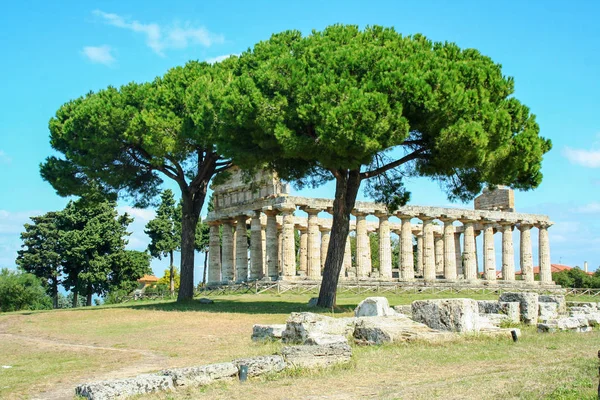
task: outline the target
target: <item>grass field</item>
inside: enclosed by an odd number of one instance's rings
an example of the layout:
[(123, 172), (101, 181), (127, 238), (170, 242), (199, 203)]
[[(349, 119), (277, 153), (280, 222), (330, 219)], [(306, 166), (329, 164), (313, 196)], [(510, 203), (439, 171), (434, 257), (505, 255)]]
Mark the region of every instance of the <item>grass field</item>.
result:
[[(173, 302), (149, 302), (83, 309), (0, 314), (0, 365), (13, 368), (0, 368), (0, 399), (38, 398), (47, 399), (73, 398), (75, 384), (86, 381), (131, 376), (168, 367), (189, 366), (230, 360), (241, 357), (277, 352), (280, 343), (258, 344), (249, 340), (254, 323), (283, 323), (291, 311), (308, 311), (306, 304), (311, 295), (248, 295), (217, 296), (213, 305), (204, 305), (195, 301), (181, 305)], [(598, 365), (597, 353), (600, 348), (600, 331), (583, 334), (570, 333), (538, 334), (532, 328), (525, 328), (521, 339), (516, 344), (506, 340), (472, 337), (455, 342), (435, 345), (422, 343), (392, 345), (377, 347), (355, 347), (353, 364), (327, 371), (301, 371), (258, 379), (241, 384), (236, 382), (148, 397), (153, 399), (238, 398), (289, 399), (294, 398), (327, 399), (379, 398), (386, 399), (466, 399), (597, 399)], [(340, 296), (336, 316), (350, 315), (363, 296)], [(391, 304), (408, 304), (416, 298), (423, 299), (430, 295), (388, 295)], [(493, 296), (473, 296), (479, 299), (493, 299)]]

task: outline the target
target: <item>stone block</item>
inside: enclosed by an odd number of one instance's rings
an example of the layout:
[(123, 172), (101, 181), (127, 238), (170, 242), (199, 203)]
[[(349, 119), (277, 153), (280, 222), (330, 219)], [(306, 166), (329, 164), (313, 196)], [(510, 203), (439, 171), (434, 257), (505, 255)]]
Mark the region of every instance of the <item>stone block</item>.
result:
[(480, 326), (489, 326), (498, 328), (505, 322), (512, 322), (508, 316), (504, 314), (496, 313), (489, 313), (485, 314), (480, 314)]
[(558, 304), (553, 302), (539, 302), (539, 318), (541, 321), (545, 321), (558, 318), (559, 314), (558, 313)]
[(407, 316), (411, 316), (412, 314), (412, 306), (410, 305), (398, 305), (393, 307), (394, 311), (398, 314), (402, 314)]
[(511, 322), (518, 323), (520, 322), (520, 302), (498, 302), (500, 308), (499, 312), (507, 316)]
[(444, 331), (465, 332), (479, 331), (479, 308), (477, 300), (460, 298), (458, 299), (416, 300), (412, 304), (412, 316), (415, 321), (423, 323), (431, 328)]
[(325, 346), (303, 345), (283, 347), (281, 353), (285, 360), (287, 368), (312, 368), (327, 367), (350, 361), (352, 353), (351, 347), (347, 344), (334, 344)]
[(363, 317), (358, 320), (354, 332), (354, 337), (358, 342), (366, 344), (379, 344), (395, 342), (401, 342), (417, 340), (422, 340), (434, 342), (447, 340), (453, 336), (452, 333), (436, 331), (424, 324), (416, 322), (405, 316), (397, 316), (388, 317)]
[(539, 296), (537, 293), (527, 292), (505, 292), (500, 295), (499, 301), (504, 302), (520, 302), (520, 320), (526, 324), (535, 325), (537, 324), (539, 303)]
[(387, 298), (383, 297), (368, 297), (359, 303), (354, 312), (355, 317), (361, 317), (384, 316), (391, 316), (395, 314), (394, 310), (390, 308)]
[(500, 313), (500, 305), (498, 301), (488, 300), (478, 300), (477, 302), (478, 306), (478, 310), (479, 314), (496, 314)]
[(557, 319), (549, 320), (543, 323), (538, 323), (537, 328), (538, 332), (542, 332), (543, 333), (547, 332), (564, 331), (587, 332), (593, 330), (586, 318), (576, 317), (563, 317)]
[(568, 308), (577, 307), (583, 307), (593, 309), (598, 309), (598, 303), (594, 302), (584, 302), (570, 301), (566, 303), (566, 304)]
[(565, 297), (564, 295), (539, 295), (539, 302), (542, 303), (556, 303), (557, 305), (557, 312), (562, 315), (567, 313), (567, 309)]
[(334, 335), (318, 333), (311, 333), (304, 343), (306, 345), (317, 345), (321, 346), (335, 344), (348, 344), (348, 340), (347, 337), (340, 335)]
[(285, 362), (282, 356), (278, 355), (270, 355), (268, 356), (259, 356), (234, 360), (233, 363), (239, 368), (243, 365), (248, 366), (248, 376), (251, 377), (262, 375), (268, 373), (274, 373), (282, 371), (286, 366)]
[(253, 327), (253, 332), (251, 337), (253, 341), (277, 340), (282, 338), (282, 334), (286, 327), (286, 324), (279, 324), (265, 325), (255, 324)]
[(346, 337), (352, 334), (354, 330), (355, 318), (335, 318), (307, 312), (300, 313), (292, 313), (288, 319), (286, 324), (286, 328), (282, 334), (283, 341), (289, 343), (303, 343), (308, 339), (311, 334), (318, 334), (341, 335)]
[(170, 391), (174, 389), (173, 381), (171, 377), (157, 374), (143, 374), (136, 377), (116, 380), (111, 380), (82, 384), (76, 387), (75, 391), (76, 395), (92, 400), (103, 400), (130, 397), (128, 396), (142, 395), (162, 391)]
[(163, 375), (171, 377), (175, 386), (204, 386), (219, 380), (230, 379), (238, 375), (238, 366), (232, 362), (227, 362), (225, 363), (211, 364), (202, 366), (171, 369), (160, 371)]

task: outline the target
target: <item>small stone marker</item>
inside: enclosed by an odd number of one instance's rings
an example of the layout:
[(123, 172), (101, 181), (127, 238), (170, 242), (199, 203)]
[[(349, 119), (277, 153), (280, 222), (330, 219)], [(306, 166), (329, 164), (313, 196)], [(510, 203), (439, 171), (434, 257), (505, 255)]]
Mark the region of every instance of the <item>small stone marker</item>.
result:
[(214, 304), (214, 301), (212, 299), (206, 298), (200, 298), (199, 301), (200, 304)]

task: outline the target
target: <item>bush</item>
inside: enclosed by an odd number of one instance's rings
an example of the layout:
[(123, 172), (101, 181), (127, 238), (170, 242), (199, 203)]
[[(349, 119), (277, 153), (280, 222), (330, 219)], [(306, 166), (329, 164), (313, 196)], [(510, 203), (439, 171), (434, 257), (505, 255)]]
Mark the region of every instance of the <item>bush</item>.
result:
[(0, 272), (0, 312), (24, 310), (52, 309), (52, 300), (47, 294), (41, 280), (32, 274), (18, 271), (13, 271), (3, 268)]

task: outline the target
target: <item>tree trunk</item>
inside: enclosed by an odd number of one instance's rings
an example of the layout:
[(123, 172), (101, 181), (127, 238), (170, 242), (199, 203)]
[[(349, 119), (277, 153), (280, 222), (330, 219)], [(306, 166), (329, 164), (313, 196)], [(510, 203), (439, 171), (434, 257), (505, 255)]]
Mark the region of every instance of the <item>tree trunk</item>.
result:
[(93, 294), (92, 290), (91, 285), (88, 285), (87, 292), (86, 302), (86, 306), (90, 307), (91, 305), (92, 307), (92, 298)]
[(181, 253), (180, 284), (177, 301), (183, 301), (192, 299), (194, 291), (194, 269), (195, 247), (195, 236), (196, 228), (206, 193), (208, 180), (202, 189), (193, 194), (187, 190), (182, 193), (182, 227), (181, 232), (182, 236), (181, 243)]
[(359, 170), (344, 171), (336, 171), (336, 186), (335, 197), (333, 205), (333, 218), (329, 244), (323, 273), (323, 277), (317, 305), (321, 307), (332, 308), (336, 303), (336, 295), (340, 272), (342, 268), (345, 250), (346, 241), (349, 233), (350, 221), (350, 214), (354, 207), (361, 181)]
[(56, 309), (58, 308), (58, 279), (57, 277), (53, 277), (52, 280), (52, 294), (53, 304), (53, 308)]
[(203, 285), (206, 285), (207, 269), (207, 263), (209, 255), (209, 251), (205, 251), (204, 267), (203, 272), (203, 279), (202, 281)]
[(173, 255), (173, 251), (170, 251), (169, 256), (170, 254), (170, 273), (169, 284), (171, 297), (175, 296), (174, 295), (175, 288), (174, 275), (174, 268)]
[(72, 290), (73, 296), (72, 308), (77, 308), (78, 306), (78, 292), (79, 288), (78, 286), (79, 282), (77, 277), (74, 285)]

